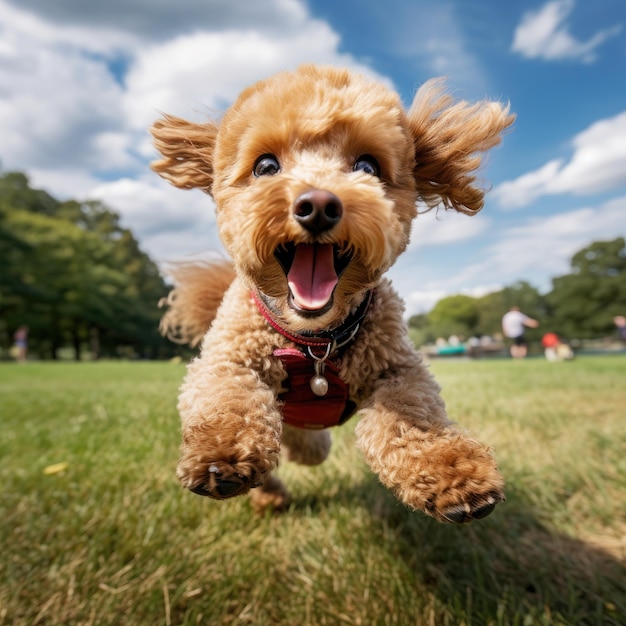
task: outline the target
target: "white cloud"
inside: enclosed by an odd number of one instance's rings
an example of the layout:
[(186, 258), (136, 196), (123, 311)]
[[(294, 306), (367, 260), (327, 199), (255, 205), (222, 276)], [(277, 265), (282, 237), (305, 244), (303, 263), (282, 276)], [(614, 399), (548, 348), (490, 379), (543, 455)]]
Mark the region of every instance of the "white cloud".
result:
[[(203, 119), (218, 116), (244, 87), (279, 70), (291, 68), (305, 61), (344, 65), (371, 75), (372, 71), (339, 50), (340, 38), (326, 22), (310, 17), (305, 4), (297, 0), (267, 0), (260, 9), (255, 3), (240, 7), (226, 0), (205, 1), (191, 0), (182, 23), (179, 6), (162, 0), (134, 0), (120, 9), (121, 1), (97, 6), (77, 0), (62, 0), (52, 3), (36, 0), (0, 1), (0, 23), (3, 27), (0, 42), (0, 153), (3, 168), (28, 171), (34, 186), (44, 186), (52, 195), (75, 196), (85, 191), (90, 179), (107, 179), (121, 175), (140, 176), (147, 172), (147, 162), (154, 157), (147, 128), (161, 111)], [(166, 38), (173, 32), (184, 33), (176, 38)], [(152, 26), (147, 31), (141, 17)]]
[(430, 290), (416, 290), (411, 292), (406, 296), (405, 301), (406, 310), (405, 317), (408, 318), (415, 314), (427, 313), (433, 309), (437, 302), (450, 294), (442, 289), (434, 289)]
[[(0, 22), (3, 26), (3, 39), (6, 46), (7, 39), (18, 45), (20, 54), (30, 50), (30, 44), (35, 42), (44, 47), (59, 47), (67, 50), (80, 48), (96, 53), (105, 54), (134, 47), (137, 43), (137, 37), (113, 23), (104, 24), (93, 15), (89, 29), (70, 20), (55, 23), (42, 16), (39, 9), (44, 8), (56, 9), (58, 2), (51, 3), (46, 1), (34, 11), (27, 8), (28, 1), (12, 2), (8, 0), (1, 0), (0, 5)], [(13, 38), (14, 33), (19, 33), (27, 38), (22, 41)], [(91, 3), (78, 2), (91, 9)]]
[(413, 223), (409, 250), (419, 249), (430, 246), (454, 243), (474, 238), (487, 230), (490, 225), (489, 219), (481, 215), (480, 219), (453, 211), (437, 210), (432, 210), (417, 216), (419, 217)]
[(575, 137), (572, 142), (575, 151), (571, 161), (561, 169), (551, 188), (552, 192), (571, 192), (579, 194), (592, 193), (605, 191), (626, 183), (626, 110), (615, 117), (598, 121)]
[(572, 59), (590, 63), (597, 59), (596, 49), (608, 39), (621, 31), (621, 24), (599, 31), (586, 41), (579, 41), (571, 34), (565, 21), (574, 8), (574, 0), (552, 0), (536, 11), (530, 11), (524, 14), (520, 23), (516, 29), (512, 46), (512, 50), (528, 58), (541, 58), (547, 60), (553, 60)]
[(127, 150), (132, 141), (130, 137), (122, 135), (123, 123), (121, 107), (122, 89), (108, 70), (103, 59), (97, 56), (101, 43), (95, 43), (96, 48), (81, 49), (72, 43), (77, 37), (74, 29), (53, 29), (36, 17), (10, 8), (0, 2), (0, 21), (3, 25), (0, 53), (0, 134), (2, 141), (0, 148), (4, 167), (32, 170), (53, 169), (58, 173), (65, 169), (79, 168), (103, 171), (131, 165)]
[(469, 266), (454, 277), (457, 284), (464, 285), (482, 283), (485, 276), (490, 276), (490, 281), (508, 283), (520, 279), (549, 275), (554, 276), (568, 272), (569, 262), (574, 253), (594, 240), (611, 239), (626, 234), (624, 219), (626, 212), (626, 195), (608, 201), (598, 207), (586, 207), (542, 218), (534, 218), (523, 224), (503, 230), (497, 240), (485, 249), (478, 263)]
[(156, 157), (146, 129), (161, 111), (202, 119), (217, 117), (245, 86), (280, 70), (293, 68), (306, 61), (346, 66), (391, 83), (348, 55), (339, 51), (340, 38), (326, 22), (312, 18), (301, 0), (267, 0), (263, 3), (233, 3), (228, 0), (189, 0), (183, 13), (176, 4), (163, 0), (135, 0), (129, 3), (118, 0), (97, 4), (74, 0), (19, 0), (0, 0), (0, 127), (2, 168), (27, 171), (33, 186), (43, 187), (58, 198), (99, 199), (120, 214), (123, 225), (132, 229), (146, 252), (159, 261), (222, 248), (217, 236), (212, 199), (200, 192), (175, 189), (148, 170), (148, 161)]
[(159, 111), (195, 118), (217, 117), (224, 106), (233, 101), (243, 88), (280, 70), (292, 69), (303, 63), (312, 61), (346, 66), (363, 73), (375, 76), (372, 70), (357, 62), (350, 56), (338, 52), (339, 37), (326, 23), (310, 19), (297, 30), (284, 33), (281, 38), (261, 32), (234, 30), (217, 33), (199, 33), (183, 36), (164, 43), (142, 49), (134, 61), (126, 79), (127, 89), (125, 105), (128, 118), (134, 127), (145, 128), (157, 115)]
[[(472, 240), (490, 232), (493, 225), (492, 220), (482, 213), (476, 216), (470, 216), (452, 211), (434, 210), (418, 215), (413, 225), (411, 240), (406, 252), (388, 274), (405, 301), (406, 317), (419, 313), (428, 312), (439, 300), (448, 295), (460, 293), (477, 297), (499, 288), (491, 284), (487, 287), (480, 285), (473, 285), (457, 280), (464, 266), (459, 260), (459, 247)], [(440, 264), (442, 251), (449, 251), (443, 253), (451, 263)]]
[(626, 110), (614, 117), (598, 121), (574, 137), (571, 142), (574, 152), (569, 162), (562, 159), (553, 160), (536, 170), (527, 173), (514, 180), (503, 182), (493, 190), (492, 196), (502, 207), (511, 209), (526, 206), (542, 196), (567, 193), (582, 195), (609, 191), (626, 184)]
[(132, 230), (134, 234), (141, 242), (141, 247), (157, 261), (166, 261), (192, 254), (202, 253), (211, 250), (223, 250), (218, 238), (215, 220), (214, 204), (211, 198), (198, 190), (184, 191), (173, 187), (156, 176), (142, 179), (131, 179), (125, 178), (98, 185), (89, 191), (88, 198), (100, 200), (120, 214), (122, 225)]
[(216, 32), (236, 28), (249, 28), (278, 34), (300, 26), (309, 16), (305, 5), (298, 0), (265, 0), (261, 2), (233, 2), (229, 0), (185, 0), (184, 7), (169, 0), (109, 0), (105, 2), (93, 2), (80, 0), (3, 0), (7, 4), (25, 11), (32, 11), (47, 21), (53, 29), (72, 27), (79, 36), (96, 30), (100, 33), (116, 33), (118, 37), (123, 34), (146, 41), (164, 41), (182, 34), (190, 34), (199, 30)]
[(29, 178), (31, 186), (47, 190), (55, 197), (59, 199), (66, 199), (70, 198), (75, 199), (88, 197), (90, 190), (102, 183), (86, 169), (61, 164), (59, 168), (51, 167), (40, 168), (36, 167), (29, 167), (26, 173)]
[[(569, 273), (571, 257), (593, 241), (614, 239), (619, 236), (626, 236), (626, 228), (623, 217), (626, 213), (626, 195), (608, 201), (596, 207), (584, 207), (545, 218), (536, 218), (524, 223), (498, 231), (497, 239), (481, 251), (478, 262), (460, 266), (457, 271), (446, 273), (445, 277), (432, 275), (437, 266), (422, 263), (412, 268), (404, 265), (401, 275), (394, 275), (394, 282), (403, 292), (406, 304), (406, 316), (429, 311), (442, 298), (450, 295), (461, 294), (477, 297), (499, 290), (520, 280), (526, 280), (541, 290), (549, 290), (551, 286), (549, 281), (553, 277)], [(412, 289), (413, 285), (419, 285), (419, 289)]]
[(561, 160), (553, 160), (538, 169), (525, 174), (512, 181), (506, 181), (497, 186), (492, 192), (492, 198), (498, 202), (503, 208), (510, 209), (526, 206), (547, 193), (551, 182), (557, 175), (564, 162)]

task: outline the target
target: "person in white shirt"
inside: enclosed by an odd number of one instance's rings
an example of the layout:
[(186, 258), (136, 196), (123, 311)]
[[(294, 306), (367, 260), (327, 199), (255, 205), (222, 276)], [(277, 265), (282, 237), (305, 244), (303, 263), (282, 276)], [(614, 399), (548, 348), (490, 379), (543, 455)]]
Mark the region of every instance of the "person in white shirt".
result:
[(502, 327), (505, 337), (511, 340), (510, 353), (513, 358), (525, 358), (527, 354), (527, 346), (524, 334), (526, 327), (535, 328), (539, 326), (539, 322), (521, 312), (518, 306), (514, 306), (502, 317)]

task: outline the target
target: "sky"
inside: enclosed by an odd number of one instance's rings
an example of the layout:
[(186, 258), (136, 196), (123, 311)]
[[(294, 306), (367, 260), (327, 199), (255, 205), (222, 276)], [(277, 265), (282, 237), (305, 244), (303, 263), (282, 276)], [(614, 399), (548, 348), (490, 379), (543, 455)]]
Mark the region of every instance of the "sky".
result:
[(477, 297), (523, 280), (547, 293), (554, 277), (568, 273), (572, 254), (594, 241), (626, 236), (626, 3), (622, 0), (563, 0), (512, 2), (497, 0), (233, 0), (53, 0), (0, 0), (0, 169), (26, 172), (33, 187), (42, 188), (58, 199), (100, 200), (120, 215), (122, 225), (132, 229), (142, 248), (160, 264), (221, 249), (215, 225), (213, 201), (202, 192), (177, 190), (148, 169), (156, 155), (147, 129), (164, 111), (197, 122), (218, 118), (243, 88), (278, 71), (311, 62), (347, 67), (382, 81), (394, 88), (408, 107), (417, 88), (432, 76), (446, 76), (449, 90), (455, 97), (471, 100), (490, 99), (509, 102), (518, 119), (500, 146), (491, 152), (479, 175), (490, 189), (482, 212), (472, 217), (442, 210), (420, 214), (413, 226), (411, 244), (388, 273), (407, 304), (407, 315), (428, 311), (442, 297), (461, 293)]

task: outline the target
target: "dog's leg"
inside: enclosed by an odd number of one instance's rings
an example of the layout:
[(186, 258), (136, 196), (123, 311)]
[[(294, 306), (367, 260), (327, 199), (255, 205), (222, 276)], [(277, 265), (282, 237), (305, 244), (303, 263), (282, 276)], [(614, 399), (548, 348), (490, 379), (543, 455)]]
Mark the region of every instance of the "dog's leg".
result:
[(284, 428), (282, 444), (286, 452), (286, 456), (288, 460), (299, 464), (311, 466), (321, 464), (328, 456), (331, 445), (331, 436), (329, 430), (309, 430), (285, 425)]
[(226, 361), (226, 354), (221, 360), (217, 351), (206, 350), (201, 357), (191, 363), (181, 391), (178, 408), (181, 415), (183, 441), (177, 475), (183, 486), (198, 494), (220, 499), (241, 495), (264, 482), (278, 463), (283, 420), (276, 406), (274, 394), (255, 372), (249, 368)]
[[(286, 455), (287, 460), (297, 463), (311, 466), (320, 464), (327, 458), (331, 445), (331, 438), (329, 430), (310, 430), (283, 425), (282, 447)], [(291, 502), (291, 497), (286, 487), (276, 476), (270, 475), (259, 488), (251, 490), (250, 494), (252, 507), (258, 514), (262, 514), (266, 511), (282, 512), (288, 508)]]
[(283, 512), (288, 508), (291, 502), (291, 497), (287, 489), (280, 479), (275, 476), (270, 475), (261, 486), (250, 491), (251, 504), (254, 510), (257, 514), (263, 514), (267, 511), (278, 512)]
[(421, 362), (419, 355), (415, 355), (411, 367), (400, 368), (379, 382), (371, 401), (360, 414), (361, 418), (356, 430), (359, 445), (372, 469), (377, 473), (382, 483), (393, 491), (399, 499), (411, 507), (423, 511), (443, 522), (462, 522), (486, 517), (503, 498), (503, 480), (487, 447), (458, 430), (446, 416), (444, 403), (439, 394), (439, 386)]

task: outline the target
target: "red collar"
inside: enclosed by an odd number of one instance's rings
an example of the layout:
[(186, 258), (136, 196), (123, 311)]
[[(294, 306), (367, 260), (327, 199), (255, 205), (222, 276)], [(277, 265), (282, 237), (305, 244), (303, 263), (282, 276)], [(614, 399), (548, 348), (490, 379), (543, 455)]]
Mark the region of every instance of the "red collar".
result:
[(320, 354), (324, 354), (322, 360), (339, 350), (345, 349), (356, 336), (373, 300), (374, 290), (370, 290), (354, 313), (349, 315), (341, 325), (331, 330), (325, 330), (309, 334), (294, 333), (282, 327), (265, 302), (263, 295), (256, 291), (252, 292), (252, 296), (259, 311), (274, 330), (294, 343), (313, 359), (320, 359)]

